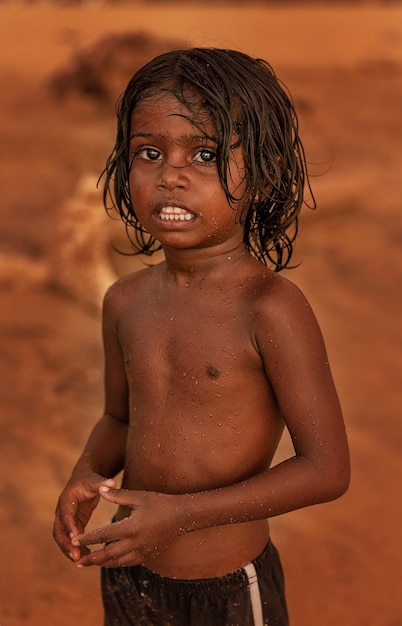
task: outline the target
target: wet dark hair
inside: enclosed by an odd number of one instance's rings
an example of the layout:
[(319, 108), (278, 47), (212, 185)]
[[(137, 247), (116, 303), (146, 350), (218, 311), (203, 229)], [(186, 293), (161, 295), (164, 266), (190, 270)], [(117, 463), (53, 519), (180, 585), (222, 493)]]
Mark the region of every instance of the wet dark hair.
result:
[[(217, 153), (217, 165), (220, 181), (230, 203), (240, 202), (241, 209), (238, 216), (244, 226), (244, 245), (260, 261), (278, 271), (289, 265), (298, 228), (298, 216), (304, 200), (305, 186), (310, 190), (312, 206), (315, 206), (309, 183), (304, 149), (299, 136), (297, 115), (291, 97), (268, 63), (237, 51), (212, 48), (193, 48), (172, 51), (159, 55), (144, 66), (132, 77), (118, 104), (116, 143), (104, 169), (105, 181), (103, 199), (107, 210), (115, 209), (125, 224), (135, 254), (151, 254), (162, 247), (142, 226), (137, 217), (131, 201), (129, 187), (131, 118), (136, 107), (147, 98), (165, 93), (173, 94), (189, 111), (195, 125), (202, 126), (206, 114), (216, 128), (218, 140)], [(235, 197), (229, 192), (227, 175), (230, 151), (235, 137), (235, 145), (241, 147), (245, 164), (246, 190), (241, 198)]]

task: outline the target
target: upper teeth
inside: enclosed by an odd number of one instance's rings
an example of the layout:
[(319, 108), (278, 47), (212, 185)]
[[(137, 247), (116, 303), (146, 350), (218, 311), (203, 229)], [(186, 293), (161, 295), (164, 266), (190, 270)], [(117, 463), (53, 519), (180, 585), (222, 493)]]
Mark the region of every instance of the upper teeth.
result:
[(162, 208), (159, 214), (161, 219), (166, 220), (173, 220), (188, 221), (192, 219), (192, 214), (185, 210), (179, 207), (173, 206), (168, 206)]

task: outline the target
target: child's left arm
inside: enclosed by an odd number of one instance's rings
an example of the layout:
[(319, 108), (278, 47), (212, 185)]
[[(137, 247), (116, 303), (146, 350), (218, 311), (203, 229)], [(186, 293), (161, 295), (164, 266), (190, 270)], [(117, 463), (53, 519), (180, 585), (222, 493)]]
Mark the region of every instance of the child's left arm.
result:
[(349, 452), (342, 412), (330, 368), (326, 349), (320, 328), (307, 300), (297, 287), (287, 281), (279, 282), (277, 297), (271, 302), (262, 302), (256, 316), (255, 329), (255, 339), (262, 358), (267, 376), (273, 388), (280, 410), (292, 440), (295, 452), (294, 457), (269, 470), (270, 480), (283, 482), (274, 507), (270, 516), (310, 505), (335, 499), (344, 493), (348, 487), (350, 478), (350, 465)]

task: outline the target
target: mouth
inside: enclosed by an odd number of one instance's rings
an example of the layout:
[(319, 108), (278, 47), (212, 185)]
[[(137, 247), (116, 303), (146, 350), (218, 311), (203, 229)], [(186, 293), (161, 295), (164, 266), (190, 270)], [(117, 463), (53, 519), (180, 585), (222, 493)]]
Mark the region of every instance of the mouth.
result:
[(188, 222), (194, 218), (194, 215), (185, 209), (177, 206), (172, 206), (164, 206), (160, 209), (158, 213), (158, 217), (163, 221), (170, 222)]

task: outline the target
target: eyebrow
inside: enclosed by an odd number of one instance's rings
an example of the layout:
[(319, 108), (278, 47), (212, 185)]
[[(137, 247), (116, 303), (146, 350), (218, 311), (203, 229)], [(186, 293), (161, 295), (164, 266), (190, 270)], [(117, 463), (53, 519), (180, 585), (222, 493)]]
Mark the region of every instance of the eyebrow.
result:
[[(206, 135), (181, 135), (178, 139), (179, 145), (190, 145), (201, 141), (206, 142), (208, 141), (213, 143), (218, 144), (217, 138)], [(130, 133), (130, 140), (136, 138), (142, 138), (157, 141), (163, 142), (171, 138), (169, 138), (164, 135), (151, 133), (141, 132)]]

